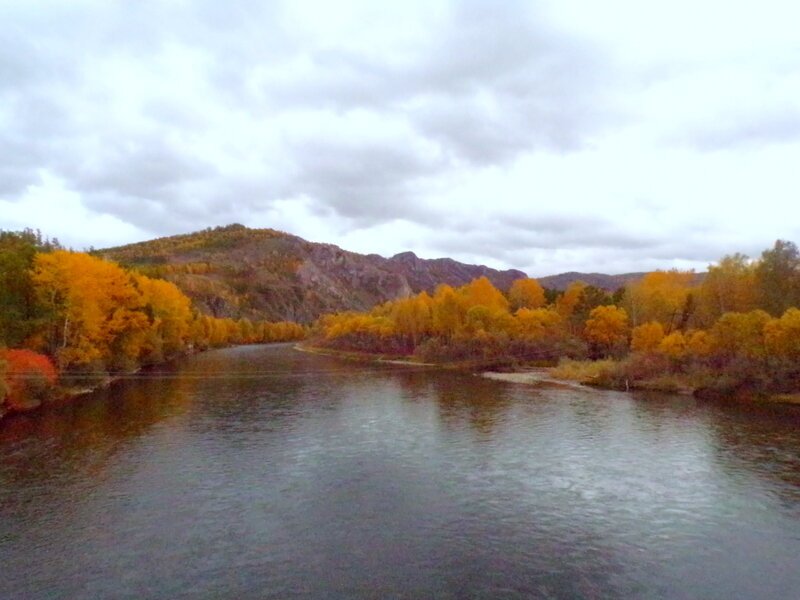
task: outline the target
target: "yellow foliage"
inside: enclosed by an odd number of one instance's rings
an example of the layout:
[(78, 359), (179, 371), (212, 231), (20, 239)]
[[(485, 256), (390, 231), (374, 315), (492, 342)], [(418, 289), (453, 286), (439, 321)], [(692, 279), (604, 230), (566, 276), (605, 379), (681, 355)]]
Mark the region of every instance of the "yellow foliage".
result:
[(431, 331), (433, 327), (433, 319), (432, 312), (433, 300), (425, 291), (418, 295), (393, 302), (387, 315), (392, 319), (394, 330), (400, 335), (408, 337), (413, 345), (417, 344), (423, 335)]
[(465, 322), (464, 330), (468, 333), (473, 335), (479, 332), (498, 333), (513, 333), (516, 328), (516, 322), (512, 316), (505, 310), (495, 308), (495, 309), (480, 305), (471, 307), (467, 312)]
[(686, 354), (687, 346), (686, 341), (683, 335), (679, 330), (664, 337), (658, 345), (658, 351), (672, 358), (677, 359), (683, 358)]
[(656, 321), (652, 321), (635, 327), (632, 331), (631, 346), (631, 350), (636, 351), (650, 351), (656, 349), (664, 338), (665, 333), (662, 324)]
[(762, 358), (766, 355), (765, 340), (765, 327), (772, 319), (764, 310), (756, 310), (745, 313), (726, 313), (716, 322), (709, 332), (711, 349), (714, 354), (731, 357)]
[(756, 263), (752, 262), (745, 256), (741, 254), (735, 254), (721, 259), (718, 264), (709, 266), (707, 274), (698, 290), (700, 321), (710, 325), (726, 312), (747, 312), (756, 308), (758, 301), (758, 291), (756, 281)]
[(161, 280), (152, 279), (137, 274), (134, 279), (141, 296), (145, 309), (152, 319), (152, 326), (155, 331), (155, 335), (160, 338), (163, 344), (162, 352), (167, 356), (177, 353), (183, 350), (190, 334), (190, 325), (192, 318), (190, 300), (172, 283)]
[(562, 316), (556, 311), (551, 309), (539, 308), (535, 309), (521, 308), (515, 314), (518, 326), (518, 331), (523, 335), (535, 338), (540, 338), (546, 335), (555, 333), (562, 329), (564, 320)]
[(512, 284), (508, 293), (508, 297), (512, 311), (523, 308), (530, 309), (536, 309), (544, 306), (546, 301), (544, 291), (536, 279), (528, 278), (515, 280)]
[[(128, 273), (115, 264), (81, 253), (56, 251), (49, 254), (40, 254), (35, 257), (32, 279), (41, 303), (54, 315), (54, 323), (47, 335), (48, 348), (56, 357), (61, 368), (92, 363), (98, 361), (109, 361), (115, 353), (128, 357), (137, 355), (136, 344), (141, 342), (148, 324), (145, 315), (137, 310), (142, 307), (142, 300)], [(120, 347), (113, 348), (116, 341)]]
[(611, 305), (595, 307), (591, 312), (585, 326), (584, 334), (588, 342), (609, 348), (627, 341), (628, 317), (624, 309)]
[(709, 355), (711, 352), (711, 339), (707, 331), (700, 330), (696, 330), (687, 335), (687, 350), (690, 355), (700, 357)]
[(454, 333), (460, 329), (463, 324), (466, 312), (460, 298), (452, 287), (447, 285), (441, 285), (437, 289), (433, 299), (432, 312), (432, 322), (433, 328), (436, 333), (445, 337), (451, 337)]
[(630, 284), (626, 289), (624, 300), (624, 306), (630, 315), (634, 326), (651, 321), (659, 321), (666, 329), (671, 329), (674, 324), (678, 323), (687, 302), (687, 298), (691, 290), (694, 273), (675, 270), (668, 271), (657, 271), (646, 274), (640, 281)]
[(586, 287), (589, 286), (584, 282), (579, 280), (570, 283), (566, 290), (556, 301), (556, 309), (560, 315), (566, 318), (571, 316), (580, 300)]
[(796, 308), (790, 308), (778, 319), (772, 319), (764, 325), (764, 336), (767, 349), (770, 354), (794, 360), (800, 360), (800, 311)]
[(483, 276), (473, 281), (459, 289), (463, 299), (465, 308), (468, 309), (475, 306), (484, 306), (491, 309), (508, 310), (508, 302), (501, 292), (494, 287), (487, 277)]

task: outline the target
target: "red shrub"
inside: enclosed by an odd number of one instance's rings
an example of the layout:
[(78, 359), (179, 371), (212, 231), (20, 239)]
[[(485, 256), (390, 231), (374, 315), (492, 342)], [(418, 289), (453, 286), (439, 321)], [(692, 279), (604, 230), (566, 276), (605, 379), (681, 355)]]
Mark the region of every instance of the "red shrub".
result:
[(57, 378), (57, 371), (48, 357), (28, 350), (18, 349), (1, 349), (0, 354), (0, 361), (6, 362), (4, 377), (7, 390), (6, 404), (9, 408), (21, 410), (32, 405), (37, 405), (42, 398), (53, 386)]

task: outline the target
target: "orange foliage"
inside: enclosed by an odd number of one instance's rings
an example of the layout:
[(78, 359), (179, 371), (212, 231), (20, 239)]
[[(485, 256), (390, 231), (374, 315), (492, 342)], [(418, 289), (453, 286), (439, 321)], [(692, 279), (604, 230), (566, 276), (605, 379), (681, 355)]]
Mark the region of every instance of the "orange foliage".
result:
[(687, 349), (687, 344), (683, 335), (679, 330), (664, 337), (658, 345), (658, 351), (674, 359), (681, 359), (686, 355)]
[(0, 361), (4, 361), (6, 365), (4, 376), (7, 393), (5, 404), (12, 409), (22, 409), (29, 401), (39, 399), (55, 384), (57, 377), (56, 371), (51, 361), (45, 355), (22, 349), (0, 349)]
[(769, 354), (796, 361), (800, 361), (800, 311), (796, 308), (790, 308), (778, 319), (773, 319), (764, 324), (764, 340)]
[(463, 324), (466, 315), (466, 311), (459, 297), (451, 286), (446, 285), (442, 285), (438, 287), (434, 296), (432, 310), (432, 323), (434, 331), (438, 334), (447, 337), (452, 336)]
[(663, 327), (658, 321), (652, 321), (635, 327), (632, 331), (631, 346), (631, 350), (636, 351), (649, 351), (654, 350), (659, 346), (665, 335)]
[(575, 281), (570, 283), (566, 290), (556, 301), (556, 310), (564, 317), (570, 317), (575, 310), (583, 295), (584, 291), (588, 286), (584, 281)]
[(519, 331), (521, 334), (535, 338), (540, 338), (550, 334), (554, 334), (562, 329), (564, 320), (562, 316), (554, 310), (542, 308), (534, 309), (521, 308), (515, 314)]
[(487, 277), (483, 276), (460, 288), (461, 295), (464, 300), (464, 307), (468, 309), (475, 306), (483, 306), (490, 309), (503, 310), (508, 310), (509, 305), (508, 302), (501, 292), (494, 287)]
[(628, 316), (624, 309), (611, 305), (596, 307), (591, 311), (585, 327), (584, 335), (589, 342), (609, 351), (616, 346), (621, 346), (627, 342)]
[[(123, 335), (141, 333), (147, 326), (147, 319), (144, 314), (135, 310), (141, 307), (141, 299), (128, 273), (115, 264), (81, 253), (57, 251), (50, 254), (38, 254), (34, 262), (33, 281), (42, 302), (56, 318), (47, 338), (49, 352), (56, 356), (61, 368), (107, 361), (112, 355), (112, 344), (122, 341)], [(126, 353), (132, 350), (127, 347), (120, 351)]]
[(61, 369), (130, 370), (144, 364), (154, 363), (181, 353), (192, 347), (200, 348), (217, 347), (233, 344), (299, 339), (305, 336), (305, 329), (295, 324), (252, 323), (246, 320), (238, 321), (193, 315), (190, 300), (172, 283), (129, 273), (117, 265), (83, 253), (58, 251), (36, 256), (32, 278), (38, 297), (52, 317), (48, 325), (38, 336), (50, 355), (55, 357)]
[(544, 291), (536, 279), (527, 278), (515, 280), (509, 289), (508, 296), (512, 310), (517, 310), (522, 308), (531, 309), (543, 307), (546, 301)]
[(699, 310), (701, 321), (705, 324), (710, 325), (721, 316), (727, 312), (747, 312), (757, 308), (758, 296), (756, 277), (756, 264), (752, 262), (745, 256), (741, 254), (735, 254), (731, 256), (725, 256), (715, 265), (709, 266), (707, 274), (699, 288)]
[(708, 332), (701, 330), (697, 330), (687, 334), (687, 351), (691, 356), (700, 357), (708, 356), (711, 352), (711, 341)]
[(641, 280), (628, 286), (625, 293), (624, 306), (630, 315), (634, 326), (650, 321), (658, 321), (669, 331), (680, 323), (683, 311), (687, 309), (687, 302), (694, 276), (694, 272), (684, 272), (676, 270), (657, 271), (646, 274)]

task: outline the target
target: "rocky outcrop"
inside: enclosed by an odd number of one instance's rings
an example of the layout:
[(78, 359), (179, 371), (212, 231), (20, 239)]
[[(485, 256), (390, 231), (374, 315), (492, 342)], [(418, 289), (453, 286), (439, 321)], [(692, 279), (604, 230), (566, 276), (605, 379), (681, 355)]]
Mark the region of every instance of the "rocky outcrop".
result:
[(418, 291), (426, 290), (432, 292), (438, 284), (445, 283), (452, 286), (460, 286), (485, 275), (499, 290), (508, 290), (514, 280), (527, 277), (522, 271), (512, 269), (501, 271), (481, 265), (472, 265), (461, 263), (450, 258), (424, 259), (419, 258), (412, 252), (404, 252), (387, 259), (382, 259), (387, 269), (402, 276), (406, 279), (413, 290)]

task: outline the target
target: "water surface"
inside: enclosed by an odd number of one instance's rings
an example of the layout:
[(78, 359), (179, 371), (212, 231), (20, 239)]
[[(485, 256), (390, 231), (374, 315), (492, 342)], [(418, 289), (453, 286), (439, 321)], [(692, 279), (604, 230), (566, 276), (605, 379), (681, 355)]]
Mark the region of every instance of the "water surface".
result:
[(126, 381), (62, 407), (14, 418), (0, 426), (0, 598), (48, 599), (107, 598), (566, 598), (786, 599), (797, 597), (800, 579), (800, 412), (797, 408), (704, 403), (682, 397), (533, 387), (420, 368), (363, 365), (294, 351), (286, 344), (209, 352), (161, 369), (148, 379)]

